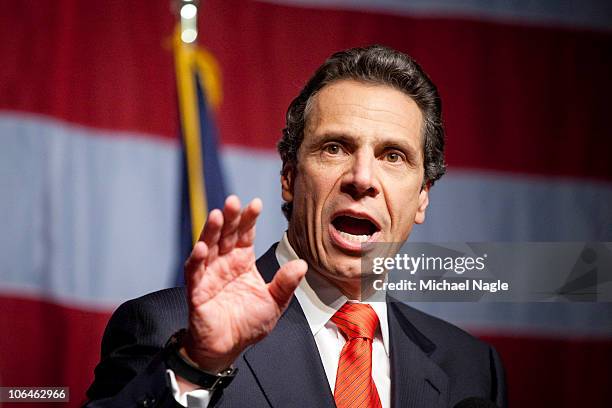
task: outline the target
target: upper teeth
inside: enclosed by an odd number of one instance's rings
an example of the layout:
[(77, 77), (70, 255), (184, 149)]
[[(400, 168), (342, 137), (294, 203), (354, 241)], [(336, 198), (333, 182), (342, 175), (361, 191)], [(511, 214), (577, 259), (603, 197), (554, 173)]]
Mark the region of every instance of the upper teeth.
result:
[(341, 236), (346, 239), (350, 241), (364, 243), (362, 242), (367, 242), (371, 236), (372, 235), (355, 235), (347, 233), (342, 231), (338, 231)]

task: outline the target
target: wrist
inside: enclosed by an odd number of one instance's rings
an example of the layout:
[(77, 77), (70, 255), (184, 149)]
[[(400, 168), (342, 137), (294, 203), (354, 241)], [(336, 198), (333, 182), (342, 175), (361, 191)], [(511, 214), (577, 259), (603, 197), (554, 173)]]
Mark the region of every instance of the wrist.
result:
[(196, 346), (189, 330), (181, 342), (181, 346), (179, 349), (179, 353), (188, 361), (202, 370), (212, 374), (216, 374), (225, 371), (231, 367), (235, 359), (230, 356), (212, 356), (208, 353), (204, 352)]
[(179, 388), (179, 391), (181, 395), (187, 392), (190, 392), (201, 388), (200, 386), (189, 381), (177, 374), (175, 374), (175, 376), (176, 382)]
[(210, 361), (206, 364), (205, 368), (198, 365), (182, 346), (187, 337), (187, 332), (185, 328), (172, 335), (166, 344), (164, 351), (166, 367), (170, 368), (181, 383), (179, 386), (182, 392), (198, 388), (210, 391), (227, 387), (232, 381), (239, 369), (230, 367), (223, 369), (216, 369), (217, 365), (226, 364), (216, 360)]

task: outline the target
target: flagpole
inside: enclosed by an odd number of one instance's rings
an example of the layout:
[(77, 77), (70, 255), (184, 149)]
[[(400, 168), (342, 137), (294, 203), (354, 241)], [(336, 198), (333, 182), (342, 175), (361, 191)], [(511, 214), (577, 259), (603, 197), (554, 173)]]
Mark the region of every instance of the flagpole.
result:
[(178, 97), (183, 141), (185, 150), (191, 220), (192, 238), (193, 244), (197, 241), (204, 223), (207, 212), (207, 202), (203, 176), (202, 149), (200, 137), (200, 121), (195, 79), (194, 61), (195, 57), (194, 48), (194, 43), (198, 36), (197, 23), (198, 0), (179, 0), (178, 5), (180, 21), (174, 40), (175, 63)]

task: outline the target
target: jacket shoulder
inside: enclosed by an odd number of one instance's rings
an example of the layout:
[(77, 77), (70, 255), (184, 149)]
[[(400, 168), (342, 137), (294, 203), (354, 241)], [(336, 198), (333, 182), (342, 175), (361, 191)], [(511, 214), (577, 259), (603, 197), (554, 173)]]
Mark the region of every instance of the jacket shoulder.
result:
[(177, 330), (187, 325), (187, 302), (184, 288), (172, 288), (158, 291), (127, 301), (119, 306), (110, 319), (104, 334), (102, 356), (105, 354), (104, 342), (112, 333), (115, 340), (121, 340), (123, 334), (129, 334), (133, 341), (163, 346), (166, 339)]
[(158, 291), (128, 301), (120, 305), (112, 315), (106, 328), (102, 340), (100, 361), (95, 369), (95, 379), (87, 393), (90, 400), (110, 397), (116, 394), (151, 362), (153, 358), (163, 347), (168, 338), (179, 329), (187, 326), (188, 313), (185, 292), (185, 288), (172, 288)]

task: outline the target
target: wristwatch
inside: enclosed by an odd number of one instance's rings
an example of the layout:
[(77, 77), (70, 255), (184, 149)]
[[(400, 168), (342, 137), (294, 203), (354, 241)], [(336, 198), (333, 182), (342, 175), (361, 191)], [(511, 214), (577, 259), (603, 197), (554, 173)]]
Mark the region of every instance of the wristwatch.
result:
[(187, 333), (187, 329), (181, 329), (170, 337), (164, 348), (165, 358), (165, 362), (168, 368), (174, 371), (175, 374), (206, 390), (211, 391), (222, 389), (228, 386), (232, 381), (238, 372), (238, 368), (228, 368), (216, 374), (212, 374), (201, 369), (186, 359), (179, 351), (182, 345), (182, 341)]

